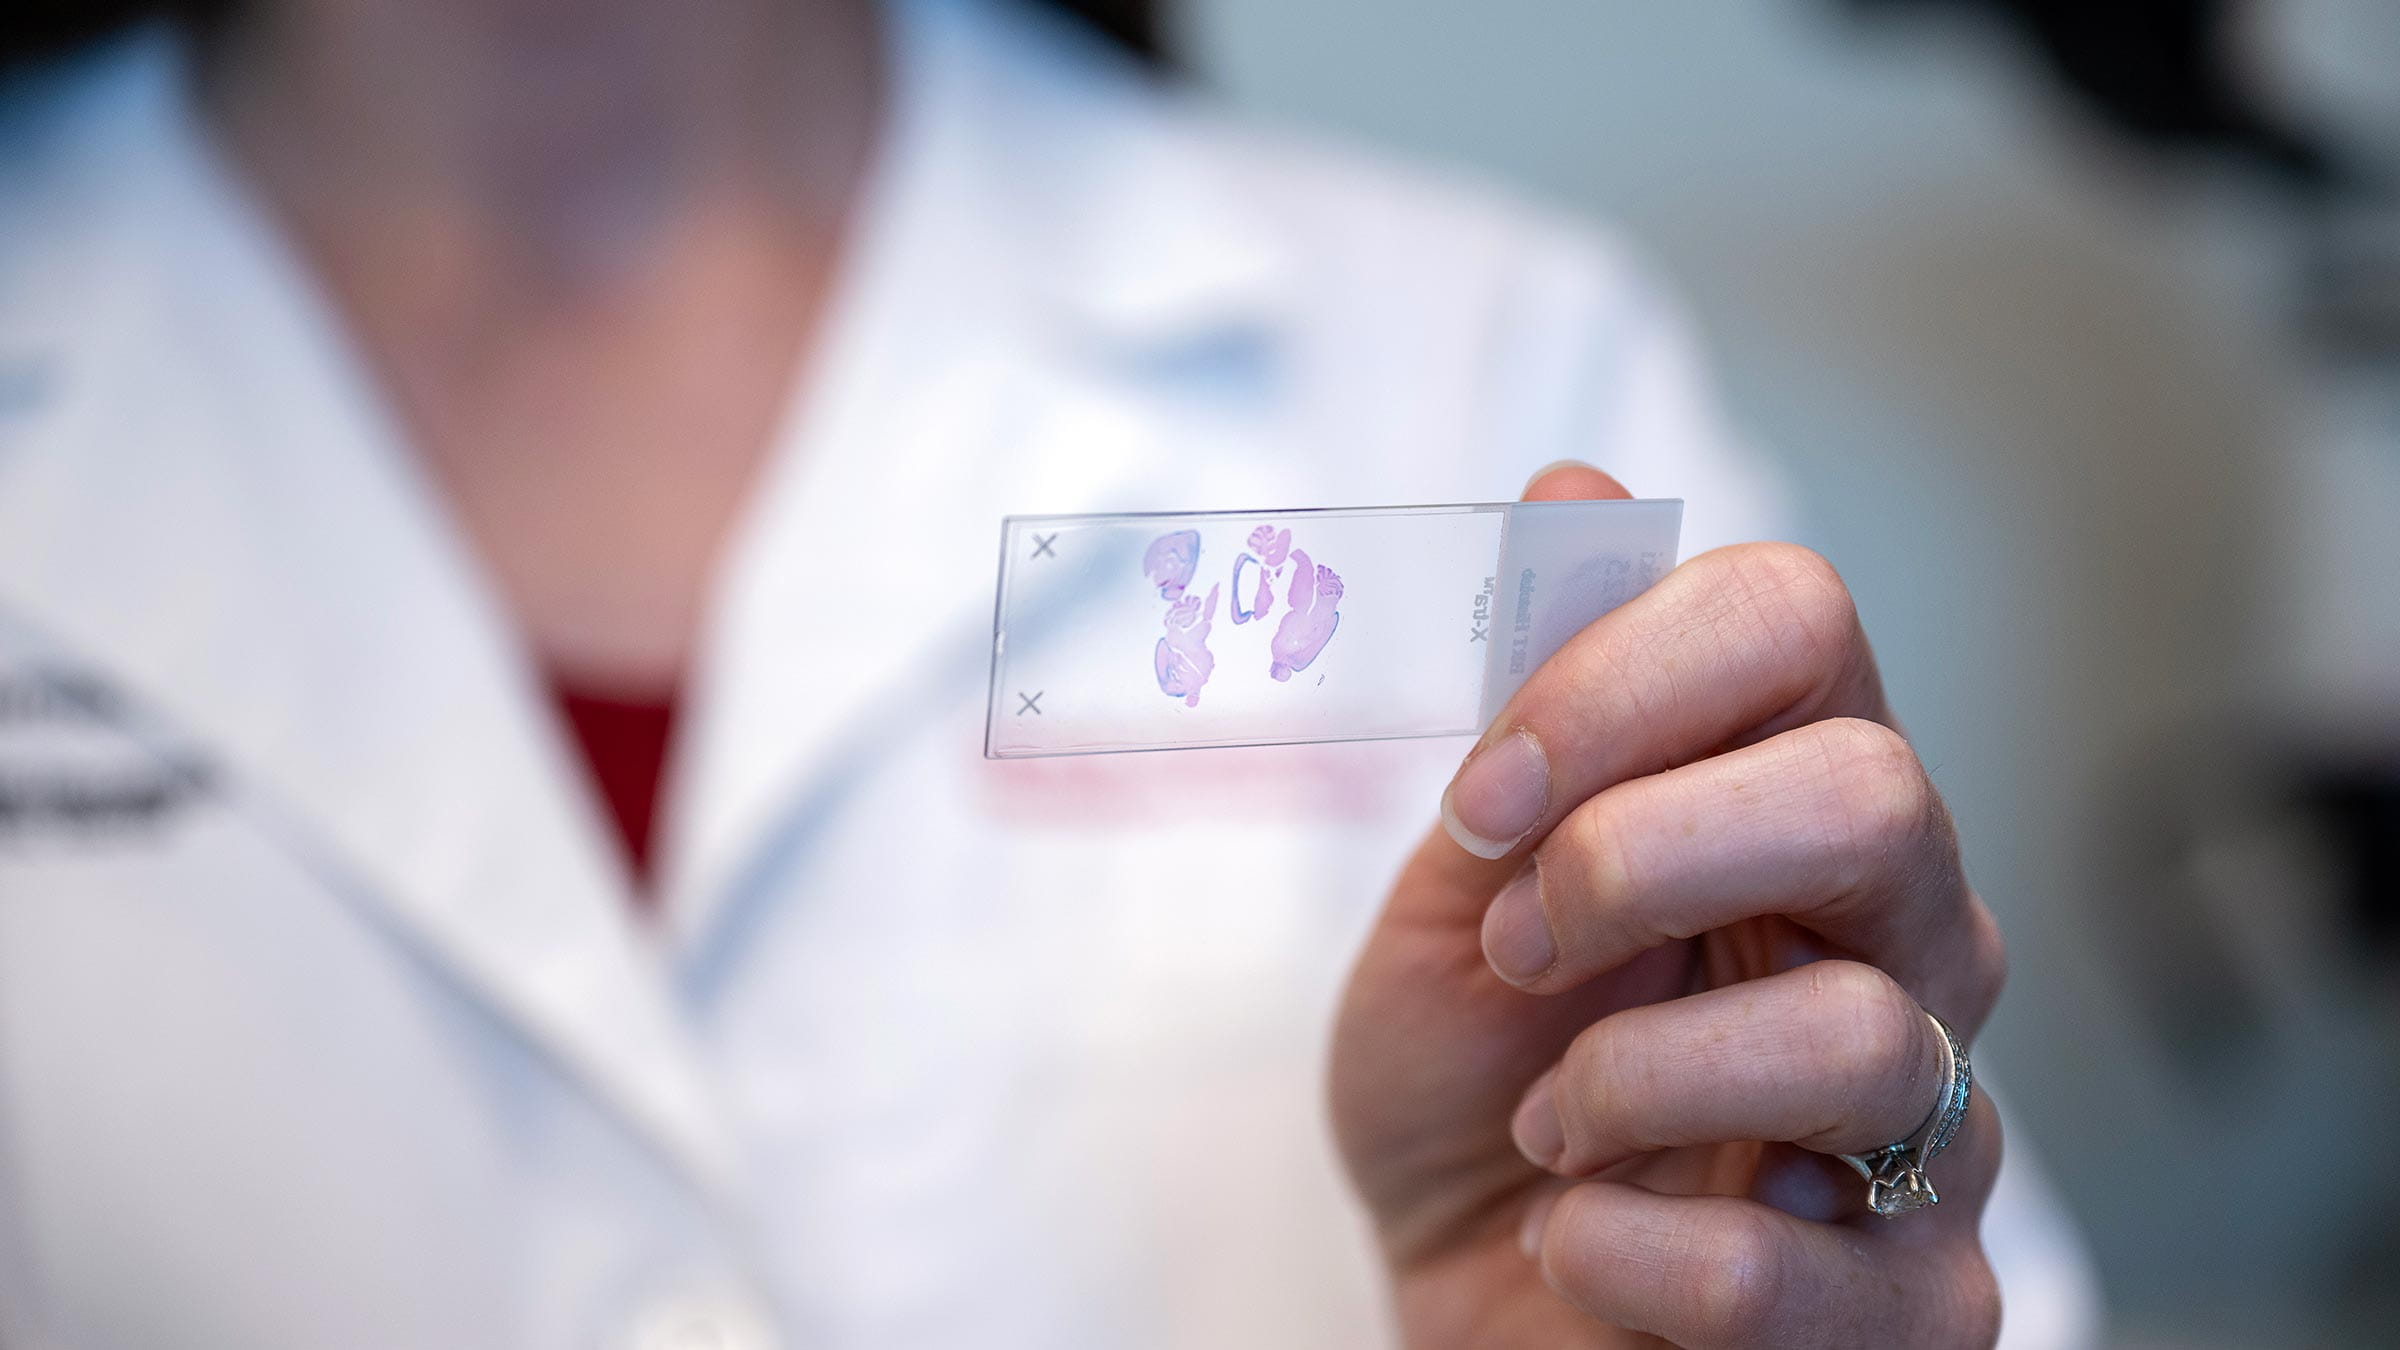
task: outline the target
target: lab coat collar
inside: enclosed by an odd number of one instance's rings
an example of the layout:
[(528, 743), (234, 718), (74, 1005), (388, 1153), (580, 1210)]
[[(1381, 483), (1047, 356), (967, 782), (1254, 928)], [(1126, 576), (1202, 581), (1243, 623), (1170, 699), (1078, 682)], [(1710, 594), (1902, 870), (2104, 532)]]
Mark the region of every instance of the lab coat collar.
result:
[(1270, 330), (1286, 318), (1293, 261), (1278, 234), (1253, 214), (1223, 156), (1226, 132), (1180, 90), (1056, 15), (1010, 0), (909, 0), (896, 9), (897, 68), (903, 79), (890, 167), (918, 178), (919, 207), (938, 197), (960, 212), (938, 232), (951, 243), (977, 234), (1015, 257), (1024, 313), (1074, 325), (1113, 357), (1168, 348), (1235, 330)]
[(920, 0), (897, 8), (900, 82), (879, 178), (798, 415), (728, 562), (695, 683), (694, 712), (666, 800), (665, 891), (673, 930), (696, 951), (772, 846), (804, 847), (808, 807), (912, 718), (980, 678), (989, 657), (993, 552), (1002, 515), (1207, 504), (1212, 480), (1242, 482), (1235, 439), (1194, 452), (1153, 401), (1179, 354), (1236, 348), (1271, 366), (1283, 345), (1292, 265), (1276, 234), (1247, 212), (1200, 121), (1086, 36), (1004, 2)]
[(176, 44), (154, 32), (97, 59), (36, 117), (0, 179), (0, 362), (28, 372), (0, 416), (0, 612), (92, 670), (214, 764), (209, 782), (367, 911), (524, 1031), (703, 1186), (731, 1185), (736, 1162), (600, 829), (518, 647), (333, 322), (194, 131)]

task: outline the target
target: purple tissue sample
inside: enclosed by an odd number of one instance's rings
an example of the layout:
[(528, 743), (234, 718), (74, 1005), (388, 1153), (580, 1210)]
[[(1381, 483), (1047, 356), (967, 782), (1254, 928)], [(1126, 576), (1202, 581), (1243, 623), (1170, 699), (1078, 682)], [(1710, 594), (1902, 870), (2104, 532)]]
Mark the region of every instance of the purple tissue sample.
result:
[(1157, 586), (1161, 599), (1173, 601), (1181, 599), (1196, 572), (1201, 537), (1195, 529), (1163, 534), (1150, 544), (1145, 554), (1143, 566), (1145, 575)]
[(1340, 577), (1331, 568), (1313, 564), (1304, 551), (1294, 551), (1290, 557), (1295, 570), (1288, 595), (1289, 607), (1271, 643), (1272, 662), (1269, 673), (1276, 681), (1287, 681), (1293, 672), (1306, 669), (1327, 644), (1340, 620), (1336, 607), (1344, 591)]
[[(1274, 601), (1273, 582), (1279, 578), (1290, 549), (1291, 532), (1262, 524), (1252, 532), (1247, 542), (1251, 552), (1238, 556), (1234, 567), (1232, 613), (1237, 624), (1265, 616)], [(1254, 587), (1245, 588), (1243, 574), (1245, 564), (1259, 572)], [(1254, 596), (1246, 607), (1244, 598), (1246, 591)]]
[(1197, 707), (1201, 690), (1213, 672), (1214, 659), (1206, 644), (1219, 597), (1219, 587), (1212, 586), (1204, 604), (1199, 597), (1185, 594), (1170, 608), (1165, 618), (1166, 634), (1156, 645), (1154, 659), (1159, 688), (1168, 695), (1183, 698), (1187, 707)]
[[(1273, 573), (1260, 564), (1257, 558), (1246, 552), (1237, 556), (1233, 571), (1231, 613), (1234, 622), (1239, 625), (1263, 616), (1272, 602), (1271, 584)], [(1246, 586), (1244, 578), (1245, 566), (1257, 573), (1255, 587)], [(1245, 606), (1244, 595), (1254, 590), (1255, 599)]]

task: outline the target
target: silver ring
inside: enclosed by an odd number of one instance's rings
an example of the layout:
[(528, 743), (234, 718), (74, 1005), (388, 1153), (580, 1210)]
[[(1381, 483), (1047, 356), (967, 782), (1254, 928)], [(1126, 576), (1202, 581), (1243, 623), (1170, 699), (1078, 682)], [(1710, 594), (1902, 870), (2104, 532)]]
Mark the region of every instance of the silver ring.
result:
[(1947, 1023), (1929, 1011), (1924, 1014), (1940, 1032), (1944, 1061), (1942, 1089), (1925, 1121), (1907, 1137), (1866, 1154), (1838, 1154), (1868, 1181), (1868, 1207), (1876, 1214), (1888, 1218), (1940, 1203), (1940, 1197), (1923, 1169), (1950, 1144), (1965, 1121), (1972, 1092), (1972, 1068), (1963, 1044)]

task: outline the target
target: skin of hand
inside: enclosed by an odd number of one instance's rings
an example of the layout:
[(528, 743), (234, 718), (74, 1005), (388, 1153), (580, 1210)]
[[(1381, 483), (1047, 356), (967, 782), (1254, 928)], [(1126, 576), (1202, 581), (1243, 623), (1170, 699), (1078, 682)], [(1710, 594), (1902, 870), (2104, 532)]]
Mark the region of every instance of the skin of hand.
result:
[[(1971, 1040), (1998, 998), (2005, 958), (1994, 920), (1966, 883), (1948, 813), (1893, 718), (1848, 592), (1826, 561), (1795, 546), (1761, 543), (1708, 552), (1587, 628), (1532, 676), (1460, 768), (1435, 828), (1405, 868), (1351, 975), (1335, 1032), (1329, 1087), (1338, 1144), (1380, 1236), (1408, 1346), (1986, 1347), (1996, 1340), (2001, 1307), (1977, 1226), (2000, 1157), (1999, 1121), (1980, 1090), (1959, 1138), (1928, 1169), (1942, 1203), (1888, 1220), (1865, 1210), (1865, 1182), (1831, 1154), (1862, 1153), (1907, 1136), (1929, 1116), (1941, 1076), (1941, 1045), (1921, 1006)], [(1561, 465), (1536, 478), (1528, 500), (1629, 496), (1597, 469)]]

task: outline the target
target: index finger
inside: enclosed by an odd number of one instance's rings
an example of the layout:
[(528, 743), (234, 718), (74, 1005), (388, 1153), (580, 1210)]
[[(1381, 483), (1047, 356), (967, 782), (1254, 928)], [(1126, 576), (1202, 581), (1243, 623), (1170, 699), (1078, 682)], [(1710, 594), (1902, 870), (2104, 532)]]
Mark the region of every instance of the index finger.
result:
[(1631, 499), (1634, 494), (1610, 474), (1581, 461), (1564, 460), (1554, 462), (1537, 471), (1529, 481), (1523, 495), (1524, 501), (1611, 500)]
[(1535, 671), (1494, 721), (1443, 794), (1442, 818), (1452, 839), (1479, 858), (1501, 858), (1538, 839), (1578, 804), (1613, 784), (1666, 770), (1818, 720), (1844, 716), (1891, 723), (1876, 670), (1848, 590), (1826, 560), (1799, 546), (1766, 542), (1719, 549), (1686, 562), (1652, 588), (1588, 626)]

